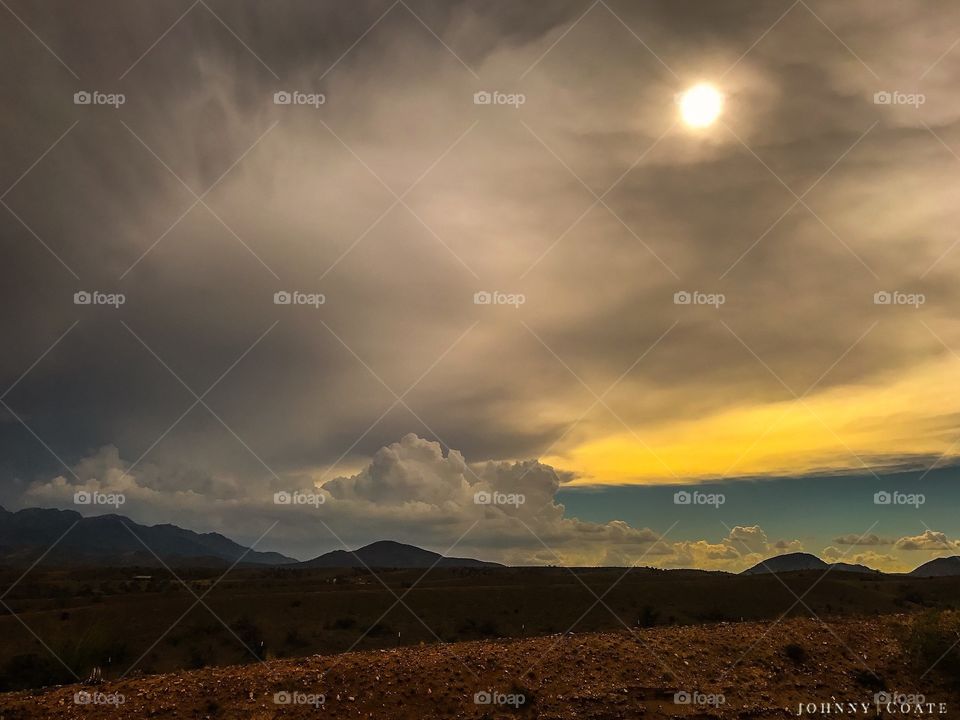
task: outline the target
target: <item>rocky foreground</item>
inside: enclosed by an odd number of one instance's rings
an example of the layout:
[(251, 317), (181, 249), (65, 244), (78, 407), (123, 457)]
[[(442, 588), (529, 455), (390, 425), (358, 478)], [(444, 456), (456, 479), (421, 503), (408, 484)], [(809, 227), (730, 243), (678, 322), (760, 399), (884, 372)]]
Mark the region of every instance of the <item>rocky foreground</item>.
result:
[(831, 619), (827, 625), (813, 619), (795, 619), (779, 623), (739, 623), (424, 646), (250, 664), (0, 695), (0, 714), (3, 720), (42, 718), (367, 718), (390, 719), (535, 717), (540, 718), (747, 718), (828, 717), (822, 703), (865, 703), (856, 715), (877, 717), (876, 692), (924, 695), (922, 713), (913, 708), (909, 716), (960, 717), (960, 697), (934, 672), (924, 677), (908, 663), (899, 640), (911, 623), (910, 616), (885, 616), (866, 619)]

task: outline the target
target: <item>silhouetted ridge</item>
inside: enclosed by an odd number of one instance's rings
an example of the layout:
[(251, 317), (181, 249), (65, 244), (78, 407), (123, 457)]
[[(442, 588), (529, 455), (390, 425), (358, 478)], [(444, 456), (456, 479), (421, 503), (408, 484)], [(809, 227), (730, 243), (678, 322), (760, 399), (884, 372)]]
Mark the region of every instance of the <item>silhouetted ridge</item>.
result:
[(504, 567), (496, 563), (467, 558), (444, 557), (437, 553), (414, 546), (387, 540), (375, 542), (353, 551), (336, 550), (300, 564), (303, 567), (355, 567), (404, 568), (454, 567)]
[(169, 524), (150, 526), (141, 525), (126, 517), (114, 514), (86, 517), (72, 510), (29, 508), (13, 513), (0, 511), (0, 562), (10, 565), (30, 564), (46, 552), (45, 565), (87, 565), (106, 566), (129, 565), (159, 565), (158, 557), (167, 563), (220, 564), (237, 562), (272, 565), (288, 564), (296, 561), (278, 553), (253, 551), (217, 533), (198, 533)]
[(829, 564), (813, 554), (798, 552), (771, 557), (746, 570), (742, 574), (757, 574), (789, 572), (811, 570), (825, 570), (829, 569), (840, 572), (853, 572), (875, 574), (879, 572), (866, 566), (858, 564), (840, 563)]

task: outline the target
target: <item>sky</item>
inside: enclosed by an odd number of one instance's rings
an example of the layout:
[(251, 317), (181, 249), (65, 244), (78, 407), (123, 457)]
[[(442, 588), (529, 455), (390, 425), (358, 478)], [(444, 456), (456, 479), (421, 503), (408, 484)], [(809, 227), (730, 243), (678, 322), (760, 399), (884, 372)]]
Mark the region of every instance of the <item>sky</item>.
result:
[[(770, 555), (799, 550), (889, 570), (908, 570), (935, 556), (960, 554), (957, 471), (960, 347), (956, 181), (960, 174), (960, 9), (946, 2), (540, 2), (338, 2), (108, 1), (91, 8), (8, 0), (0, 10), (2, 108), (0, 112), (0, 303), (0, 503), (9, 509), (37, 506), (126, 514), (144, 523), (169, 522), (303, 558), (384, 538), (511, 563), (618, 564), (741, 570)], [(684, 122), (682, 93), (704, 82), (723, 98), (720, 114), (703, 128)], [(80, 490), (124, 495), (122, 507), (76, 504)], [(301, 493), (295, 503), (277, 503), (276, 493)]]

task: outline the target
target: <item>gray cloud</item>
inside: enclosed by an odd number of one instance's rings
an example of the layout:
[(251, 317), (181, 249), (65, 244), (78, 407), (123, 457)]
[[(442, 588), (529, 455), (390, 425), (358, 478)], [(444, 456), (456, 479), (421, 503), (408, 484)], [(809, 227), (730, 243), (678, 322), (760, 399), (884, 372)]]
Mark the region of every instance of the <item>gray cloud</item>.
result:
[(853, 545), (864, 546), (875, 546), (890, 545), (894, 544), (895, 540), (890, 538), (885, 538), (873, 533), (865, 535), (859, 535), (852, 533), (832, 539), (835, 544), (847, 546)]
[[(424, 545), (442, 552), (471, 555), (516, 565), (539, 564), (698, 567), (739, 571), (772, 555), (802, 550), (800, 540), (770, 542), (761, 526), (733, 526), (720, 541), (674, 538), (651, 528), (635, 527), (624, 521), (590, 522), (570, 516), (555, 494), (570, 478), (537, 461), (469, 463), (458, 450), (444, 451), (439, 444), (411, 434), (375, 452), (369, 464), (353, 475), (339, 477), (317, 486), (306, 477), (282, 477), (256, 488), (229, 475), (210, 477), (146, 463), (135, 469), (118, 455), (117, 448), (106, 447), (79, 462), (69, 473), (29, 484), (21, 494), (21, 504), (72, 508), (97, 515), (98, 507), (72, 505), (74, 493), (80, 490), (123, 496), (122, 512), (144, 523), (165, 522), (175, 513), (177, 524), (209, 531), (213, 529), (248, 543), (260, 540), (259, 549), (277, 550), (305, 559), (334, 548), (358, 546), (377, 539), (390, 538)], [(320, 497), (314, 502), (276, 504), (273, 495), (278, 491)]]
[[(960, 333), (949, 311), (957, 301), (952, 189), (958, 162), (925, 125), (953, 148), (960, 147), (960, 105), (953, 87), (960, 51), (948, 54), (920, 78), (949, 46), (960, 11), (898, 3), (809, 4), (836, 36), (801, 5), (738, 61), (790, 4), (608, 3), (625, 25), (600, 5), (560, 39), (588, 5), (566, 1), (531, 10), (509, 3), (409, 3), (453, 53), (400, 5), (325, 74), (390, 4), (275, 6), (209, 3), (251, 51), (199, 5), (119, 80), (185, 8), (116, 4), (98, 10), (14, 8), (78, 75), (78, 81), (10, 16), (3, 23), (2, 193), (74, 122), (78, 125), (7, 194), (0, 215), (3, 269), (4, 390), (76, 320), (80, 322), (4, 399), (68, 467), (93, 456), (117, 466), (145, 455), (137, 477), (155, 505), (172, 510), (192, 492), (228, 508), (285, 478), (341, 478), (329, 485), (343, 502), (375, 506), (370, 491), (394, 500), (417, 486), (393, 485), (363, 469), (375, 452), (411, 432), (438, 441), (448, 454), (432, 460), (449, 469), (459, 447), (468, 458), (538, 458), (595, 400), (615, 380), (676, 321), (676, 329), (623, 379), (606, 402), (636, 431), (792, 397), (707, 309), (675, 307), (673, 292), (692, 288), (726, 293), (722, 319), (795, 392), (881, 385), (950, 356), (921, 319), (948, 345), (960, 348)], [(13, 493), (64, 468), (11, 414), (0, 421), (1, 469)], [(716, 78), (728, 95), (724, 126), (700, 139), (675, 127), (674, 94), (701, 77)], [(119, 310), (74, 306), (71, 295), (84, 287), (124, 292), (128, 302)], [(623, 428), (601, 407), (585, 417), (569, 440), (586, 441)], [(872, 294), (883, 289), (924, 292), (929, 301), (919, 310), (875, 307)], [(117, 110), (72, 105), (78, 88), (124, 91), (128, 102)], [(274, 306), (271, 296), (279, 288), (323, 292), (328, 302), (319, 309)], [(529, 101), (519, 109), (473, 106), (478, 88), (523, 92)], [(521, 309), (473, 306), (476, 289), (523, 292), (529, 300)], [(322, 92), (328, 100), (319, 110), (271, 103), (280, 88)], [(874, 105), (879, 90), (926, 93), (921, 108)], [(524, 491), (547, 500), (556, 489), (538, 469), (524, 475)], [(154, 446), (195, 400), (177, 377), (199, 395), (230, 369), (207, 397)], [(199, 204), (137, 262), (195, 200), (173, 173), (198, 195), (220, 181)], [(933, 434), (954, 429), (956, 416), (936, 414), (923, 424)], [(773, 174), (800, 195), (829, 170), (814, 190), (759, 241), (796, 199)], [(510, 464), (485, 470), (485, 482), (517, 470)], [(33, 236), (34, 231), (81, 278), (77, 280)], [(878, 319), (881, 325), (847, 355), (851, 345)], [(457, 492), (471, 490), (476, 480), (462, 472)], [(401, 205), (387, 208), (428, 170)], [(587, 208), (619, 178), (602, 205)]]

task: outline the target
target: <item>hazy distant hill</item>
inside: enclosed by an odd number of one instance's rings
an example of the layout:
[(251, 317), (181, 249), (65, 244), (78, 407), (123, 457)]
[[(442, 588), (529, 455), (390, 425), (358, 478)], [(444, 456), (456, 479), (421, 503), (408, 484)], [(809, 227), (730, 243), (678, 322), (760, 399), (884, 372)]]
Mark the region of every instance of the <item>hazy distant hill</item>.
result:
[(273, 565), (288, 564), (296, 561), (278, 553), (252, 551), (217, 533), (198, 533), (172, 525), (144, 526), (120, 515), (107, 515), (85, 518), (75, 511), (34, 508), (11, 512), (0, 507), (0, 563), (18, 565), (31, 563), (49, 550), (44, 562), (48, 565), (159, 565), (151, 551), (168, 563), (214, 564), (233, 563), (242, 557), (244, 563)]
[(924, 577), (936, 577), (960, 575), (960, 556), (953, 556), (951, 557), (937, 558), (921, 565), (909, 573), (911, 576)]
[(873, 569), (861, 564), (854, 564), (837, 562), (832, 564), (833, 569), (838, 571), (855, 572), (873, 574), (882, 574), (881, 571)]
[(437, 553), (414, 546), (391, 541), (378, 541), (353, 551), (336, 550), (300, 564), (301, 567), (361, 567), (365, 566), (373, 568), (428, 568), (435, 565), (439, 567), (504, 567), (496, 563), (467, 558), (444, 557)]
[(775, 573), (808, 570), (826, 570), (832, 567), (834, 571), (876, 574), (880, 572), (866, 566), (857, 564), (841, 563), (828, 564), (817, 556), (806, 553), (790, 553), (769, 558), (746, 570), (742, 574), (754, 574)]

